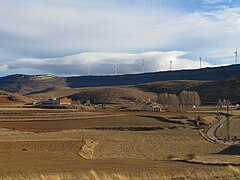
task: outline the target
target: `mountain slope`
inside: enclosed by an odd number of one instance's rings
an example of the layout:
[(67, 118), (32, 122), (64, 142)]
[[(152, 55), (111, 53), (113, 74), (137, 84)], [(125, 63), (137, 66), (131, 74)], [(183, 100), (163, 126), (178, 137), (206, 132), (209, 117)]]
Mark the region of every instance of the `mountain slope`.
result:
[(229, 79), (225, 80), (213, 81), (201, 84), (194, 86), (193, 86), (188, 90), (196, 91), (200, 94), (202, 101), (206, 104), (213, 104), (215, 105), (219, 98), (220, 99), (228, 99), (233, 103), (240, 103), (240, 78), (236, 78), (238, 79)]
[(11, 92), (14, 92), (26, 95), (35, 91), (36, 94), (38, 92), (51, 90), (51, 88), (76, 88), (89, 87), (112, 86), (135, 85), (139, 84), (155, 82), (164, 81), (189, 80), (210, 81), (223, 80), (233, 78), (240, 78), (240, 65), (232, 65), (230, 66), (217, 67), (211, 68), (207, 68), (192, 70), (188, 70), (170, 71), (149, 73), (139, 74), (123, 75), (113, 76), (86, 76), (66, 77), (62, 77), (47, 75), (13, 75), (2, 77), (0, 79), (0, 89)]
[[(166, 92), (178, 94), (183, 90), (197, 91), (200, 95), (203, 103), (210, 104), (215, 104), (219, 99), (228, 98), (234, 103), (239, 103), (240, 99), (240, 65), (229, 66), (191, 70), (171, 71), (151, 73), (127, 75), (111, 76), (89, 76), (67, 77), (61, 77), (49, 75), (14, 75), (2, 77), (0, 79), (0, 89), (11, 92), (22, 94), (37, 99), (44, 97), (57, 97), (68, 96), (74, 99), (80, 99), (81, 101), (90, 100), (97, 103), (110, 103), (127, 101), (129, 102), (135, 99), (145, 100), (149, 96), (157, 96), (157, 94)], [(90, 87), (97, 87), (93, 89)]]
[(200, 96), (203, 103), (205, 104), (209, 104), (216, 105), (219, 99), (229, 99), (233, 103), (240, 103), (240, 78), (236, 78), (234, 79), (217, 80), (213, 81), (166, 81), (151, 83), (137, 85), (134, 87), (136, 87), (141, 90), (158, 94), (159, 93), (165, 93), (163, 92), (174, 93), (178, 95), (179, 95), (181, 91), (185, 90), (194, 91), (198, 92)]
[(17, 104), (24, 104), (31, 103), (33, 100), (27, 97), (17, 94), (11, 93), (4, 91), (0, 90), (0, 105), (4, 105)]
[(188, 80), (181, 80), (177, 81), (162, 81), (158, 82), (148, 83), (136, 85), (133, 86), (140, 90), (147, 92), (158, 93), (156, 94), (162, 93), (169, 92), (167, 93), (180, 94), (183, 90), (187, 90), (193, 87), (202, 85), (206, 84), (211, 81), (206, 81)]
[(51, 88), (60, 87), (58, 88), (66, 87), (68, 86), (65, 79), (66, 78), (49, 75), (29, 75), (15, 74), (17, 75), (13, 75), (2, 77), (0, 79), (0, 89), (6, 91), (15, 93), (26, 94), (31, 93), (35, 91), (40, 91), (49, 88), (53, 87)]
[(126, 100), (134, 102), (137, 99), (141, 101), (145, 101), (148, 97), (155, 98), (158, 94), (167, 92), (168, 93), (173, 93), (179, 95), (181, 91), (185, 90), (194, 91), (198, 92), (200, 94), (203, 104), (210, 104), (215, 105), (219, 99), (223, 99), (225, 98), (229, 99), (234, 103), (240, 103), (240, 79), (226, 79), (228, 80), (208, 81), (193, 81), (189, 80), (181, 81), (165, 81), (150, 83), (128, 86), (114, 86), (102, 87), (80, 88), (51, 88), (37, 93), (37, 92), (29, 94), (28, 96), (37, 99), (51, 97), (60, 97), (67, 96), (77, 100), (83, 101), (90, 100), (91, 102), (103, 104), (110, 103), (110, 104), (117, 103), (121, 101)]
[(74, 88), (86, 87), (107, 86), (131, 85), (153, 82), (165, 81), (176, 80), (200, 80), (204, 81), (213, 80), (219, 80), (233, 78), (240, 78), (240, 65), (232, 65), (230, 66), (216, 67), (212, 68), (208, 68), (189, 70), (168, 71), (160, 72), (149, 73), (139, 74), (124, 75), (114, 76), (90, 76), (68, 77), (66, 81), (69, 87)]
[(143, 102), (147, 101), (149, 97), (150, 98), (152, 99), (156, 98), (156, 94), (142, 91), (132, 87), (98, 87), (96, 88), (86, 88), (79, 91), (81, 92), (68, 96), (71, 98), (75, 100), (79, 100), (85, 103), (88, 99), (89, 101), (95, 104), (120, 104), (125, 105), (130, 103)]

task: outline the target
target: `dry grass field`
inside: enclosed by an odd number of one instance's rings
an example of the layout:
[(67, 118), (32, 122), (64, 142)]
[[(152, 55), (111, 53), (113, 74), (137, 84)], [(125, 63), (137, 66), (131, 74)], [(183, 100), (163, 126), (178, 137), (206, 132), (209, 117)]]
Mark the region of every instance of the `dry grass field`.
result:
[[(240, 138), (240, 116), (233, 116), (230, 120), (230, 137), (233, 138), (234, 136), (238, 136), (236, 137)], [(225, 122), (221, 128), (220, 128), (218, 132), (218, 136), (221, 138), (226, 138), (227, 134), (227, 125)]]
[(202, 137), (196, 127), (180, 122), (194, 119), (199, 115), (210, 121), (215, 119), (215, 114), (211, 112), (185, 112), (167, 113), (100, 111), (85, 112), (77, 110), (57, 110), (20, 108), (2, 108), (0, 111), (0, 162), (5, 162), (0, 164), (0, 177), (12, 179), (17, 179), (17, 177), (24, 177), (21, 179), (83, 179), (131, 179), (135, 178), (156, 179), (170, 179), (175, 177), (184, 178), (195, 178), (201, 174), (202, 178), (235, 177), (239, 175), (237, 169), (234, 171), (227, 166), (201, 164), (197, 164), (189, 162), (178, 162), (171, 159), (188, 159), (189, 155), (192, 154), (202, 160), (207, 157), (211, 157), (218, 160), (227, 155), (217, 154), (226, 148), (226, 146), (209, 142)]

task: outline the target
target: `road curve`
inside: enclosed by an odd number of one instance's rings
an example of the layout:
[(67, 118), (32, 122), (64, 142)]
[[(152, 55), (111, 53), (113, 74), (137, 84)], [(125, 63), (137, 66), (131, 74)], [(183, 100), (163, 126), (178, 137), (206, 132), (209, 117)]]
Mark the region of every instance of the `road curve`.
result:
[(224, 123), (227, 121), (227, 117), (222, 115), (221, 114), (221, 119), (218, 121), (208, 129), (207, 133), (207, 137), (212, 140), (214, 141), (218, 141), (218, 138), (216, 136), (216, 132), (219, 127)]

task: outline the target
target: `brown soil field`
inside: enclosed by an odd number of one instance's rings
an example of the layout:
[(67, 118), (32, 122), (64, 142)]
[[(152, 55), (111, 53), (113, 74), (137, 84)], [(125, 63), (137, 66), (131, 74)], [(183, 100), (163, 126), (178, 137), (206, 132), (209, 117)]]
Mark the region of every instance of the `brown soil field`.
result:
[[(89, 170), (93, 169), (97, 171), (112, 172), (117, 172), (126, 171), (124, 172), (150, 171), (155, 172), (153, 171), (167, 172), (171, 174), (171, 170), (174, 166), (174, 173), (186, 172), (184, 171), (189, 168), (189, 172), (223, 170), (225, 167), (219, 167), (211, 166), (207, 167), (202, 165), (184, 164), (176, 162), (166, 161), (141, 160), (133, 159), (109, 159), (91, 160), (82, 158), (77, 155), (77, 150), (71, 149), (66, 149), (54, 151), (45, 151), (31, 150), (27, 151), (17, 150), (12, 151), (6, 150), (0, 152), (0, 161), (2, 162), (0, 165), (0, 175), (5, 174), (13, 174), (17, 173), (21, 174), (32, 173), (61, 173), (66, 172), (75, 173)], [(53, 145), (50, 141), (49, 144)], [(69, 144), (66, 141), (65, 144)]]
[[(16, 109), (0, 109), (0, 163), (0, 175), (35, 173), (78, 173), (92, 170), (109, 173), (116, 172), (124, 172), (128, 173), (141, 172), (157, 172), (163, 175), (171, 175), (184, 173), (213, 172), (224, 172), (228, 167), (222, 166), (205, 165), (171, 161), (167, 157), (172, 156), (182, 159), (186, 158), (190, 153), (203, 158), (209, 157), (213, 154), (217, 154), (227, 148), (226, 146), (209, 142), (203, 138), (195, 127), (184, 124), (176, 123), (169, 121), (162, 121), (160, 117), (171, 118), (176, 120), (189, 119), (193, 119), (200, 115), (204, 117), (215, 117), (214, 113), (205, 112), (167, 113), (137, 112), (121, 112), (111, 111), (87, 112), (68, 110)], [(149, 129), (137, 131), (135, 128), (144, 127), (162, 127), (154, 130)], [(87, 144), (90, 140), (95, 146)], [(124, 131), (120, 130), (121, 127), (125, 128)]]
[[(53, 173), (66, 172), (75, 173), (93, 169), (97, 171), (112, 172), (120, 172), (124, 171), (128, 172), (147, 171), (158, 172), (170, 174), (185, 172), (187, 168), (189, 172), (206, 171), (219, 171), (224, 169), (224, 167), (199, 165), (169, 161), (165, 158), (172, 153), (178, 157), (185, 157), (187, 153), (194, 152), (201, 155), (212, 152), (217, 152), (223, 148), (218, 145), (213, 145), (207, 142), (195, 133), (190, 135), (195, 137), (189, 142), (191, 138), (187, 135), (190, 131), (184, 132), (180, 131), (173, 133), (169, 130), (161, 132), (147, 132), (143, 133), (111, 131), (107, 131), (87, 130), (83, 131), (84, 141), (89, 138), (98, 143), (94, 150), (93, 159), (86, 159), (79, 156), (78, 153), (84, 143), (81, 140), (82, 130), (73, 130), (61, 132), (36, 134), (14, 131), (10, 131), (9, 134), (3, 132), (0, 142), (0, 161), (5, 163), (0, 163), (0, 174), (17, 173)], [(180, 142), (179, 139), (184, 139), (184, 142)], [(66, 137), (72, 140), (64, 140)], [(168, 140), (168, 143), (163, 143)], [(178, 138), (172, 139), (177, 136)]]
[(18, 108), (22, 110), (14, 109), (6, 109), (2, 108), (0, 111), (0, 127), (5, 128), (14, 129), (23, 131), (40, 132), (46, 132), (67, 130), (74, 129), (90, 128), (113, 127), (158, 127), (162, 128), (167, 126), (176, 125), (180, 125), (176, 123), (164, 122), (161, 117), (173, 119), (185, 120), (194, 119), (199, 116), (203, 116), (207, 119), (214, 120), (215, 114), (211, 113), (197, 113), (191, 112), (182, 114), (178, 112), (176, 113), (164, 112), (166, 113), (157, 113), (140, 111), (136, 112), (128, 112), (120, 111), (122, 112), (110, 111), (98, 111), (86, 112), (75, 110), (61, 110), (37, 109), (25, 108), (27, 109)]
[(16, 104), (25, 104), (22, 102), (18, 102), (9, 100), (5, 98), (0, 98), (0, 104), (3, 105)]
[(5, 128), (14, 129), (22, 131), (28, 131), (40, 133), (41, 132), (50, 132), (66, 130), (74, 129), (91, 128), (100, 128), (104, 127), (108, 128), (113, 127), (164, 127), (168, 126), (173, 125), (173, 123), (169, 123), (163, 122), (153, 117), (131, 116), (115, 116), (117, 117), (112, 116), (108, 117), (101, 116), (98, 118), (94, 117), (90, 117), (82, 119), (80, 118), (75, 119), (59, 120), (30, 120), (22, 121), (24, 120), (18, 121), (14, 120), (13, 122), (12, 120), (8, 121), (0, 122), (0, 127)]

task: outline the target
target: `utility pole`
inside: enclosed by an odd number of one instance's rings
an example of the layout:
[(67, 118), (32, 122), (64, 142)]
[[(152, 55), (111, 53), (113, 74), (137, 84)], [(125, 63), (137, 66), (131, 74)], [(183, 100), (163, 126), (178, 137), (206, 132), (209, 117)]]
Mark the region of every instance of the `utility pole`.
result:
[(227, 139), (229, 142), (230, 138), (230, 117), (227, 117)]
[(228, 104), (227, 107), (227, 128), (226, 126), (227, 134), (227, 141), (231, 140), (230, 139), (230, 113), (229, 115), (230, 109), (228, 108), (230, 108)]
[(168, 61), (170, 62), (170, 71), (172, 71), (172, 61)]

